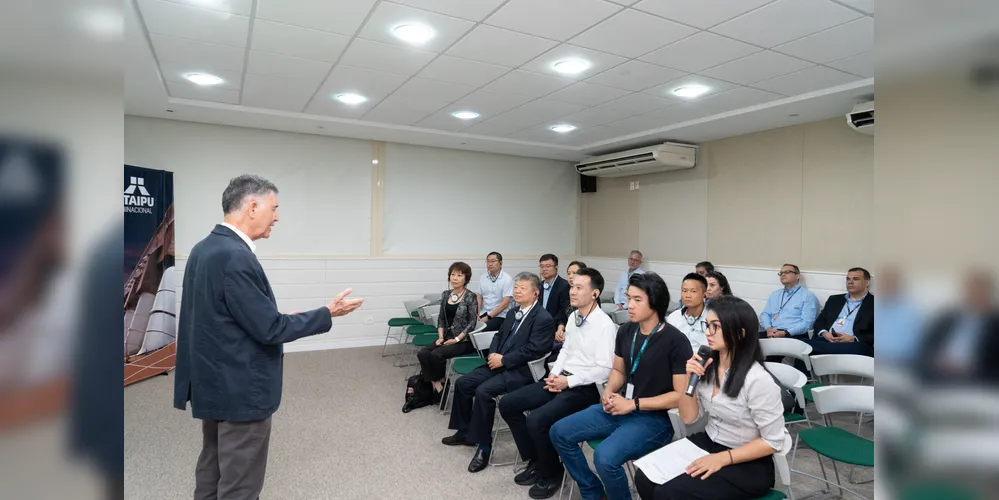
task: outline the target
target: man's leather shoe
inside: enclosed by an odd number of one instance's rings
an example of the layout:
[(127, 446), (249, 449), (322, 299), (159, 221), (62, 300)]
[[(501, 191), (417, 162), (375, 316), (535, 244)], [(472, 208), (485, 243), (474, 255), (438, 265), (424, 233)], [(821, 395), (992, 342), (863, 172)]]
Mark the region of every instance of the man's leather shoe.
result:
[(487, 467), (490, 455), (490, 451), (486, 451), (480, 446), (476, 451), (468, 467), (468, 472), (474, 473), (482, 471)]
[(442, 438), (441, 442), (445, 445), (450, 446), (464, 445), (465, 446), (474, 446), (474, 443), (467, 442), (465, 436), (456, 434)]
[(534, 460), (528, 462), (528, 464), (524, 471), (516, 475), (514, 479), (516, 484), (524, 486), (534, 485), (539, 480), (539, 472)]
[(561, 487), (561, 485), (559, 481), (548, 479), (540, 479), (529, 489), (529, 496), (534, 499), (548, 499), (555, 495)]

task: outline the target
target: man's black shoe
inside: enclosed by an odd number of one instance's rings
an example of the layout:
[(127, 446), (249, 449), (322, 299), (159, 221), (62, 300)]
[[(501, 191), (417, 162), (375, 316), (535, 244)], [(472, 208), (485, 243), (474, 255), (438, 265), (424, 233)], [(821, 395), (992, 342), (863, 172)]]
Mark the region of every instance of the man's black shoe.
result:
[(524, 486), (534, 485), (538, 480), (540, 476), (538, 468), (533, 460), (531, 460), (523, 471), (516, 475), (514, 479), (516, 484)]
[(461, 445), (470, 446), (474, 446), (474, 443), (467, 442), (465, 436), (458, 433), (441, 439), (442, 444), (449, 446), (456, 446)]
[(548, 499), (555, 495), (561, 487), (560, 481), (549, 479), (540, 478), (529, 490), (529, 496), (533, 499)]
[(468, 472), (475, 473), (484, 470), (488, 465), (490, 454), (490, 452), (481, 447), (478, 447), (468, 467)]

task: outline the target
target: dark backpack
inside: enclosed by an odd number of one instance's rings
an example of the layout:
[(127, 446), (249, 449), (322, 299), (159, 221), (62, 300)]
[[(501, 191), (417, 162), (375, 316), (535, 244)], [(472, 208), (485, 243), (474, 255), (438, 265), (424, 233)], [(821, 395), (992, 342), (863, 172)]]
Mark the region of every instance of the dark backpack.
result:
[(431, 383), (424, 380), (421, 374), (417, 374), (408, 378), (404, 405), (402, 409), (404, 413), (439, 402), (440, 395), (435, 392)]

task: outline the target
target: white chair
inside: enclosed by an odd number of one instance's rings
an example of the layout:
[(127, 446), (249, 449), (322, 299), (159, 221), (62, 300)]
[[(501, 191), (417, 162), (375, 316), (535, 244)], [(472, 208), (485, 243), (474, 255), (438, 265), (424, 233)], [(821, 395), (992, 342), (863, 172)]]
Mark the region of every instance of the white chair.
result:
[(811, 362), (809, 358), (812, 348), (809, 344), (800, 340), (786, 337), (784, 338), (770, 338), (760, 339), (760, 343), (764, 356), (780, 356), (789, 357), (803, 361), (809, 373), (812, 373), (812, 369)]
[[(803, 388), (807, 381), (807, 377), (798, 370), (791, 366), (781, 363), (769, 362), (765, 362), (766, 369), (777, 378), (781, 386), (793, 392), (798, 405), (800, 408), (804, 409), (806, 405)], [(807, 415), (785, 414), (784, 416), (786, 425), (797, 423), (807, 423), (811, 428), (811, 423)]]
[(424, 295), (424, 298), (431, 304), (439, 304), (441, 300), (441, 294), (439, 293), (431, 293)]
[[(446, 377), (444, 385), (444, 390), (448, 394), (447, 398), (442, 398), (440, 406), (440, 411), (444, 414), (448, 414), (453, 397), (453, 384), (454, 376), (453, 368), (455, 360), (465, 356), (463, 356), (447, 359)], [(475, 335), (484, 331), (487, 323), (477, 322), (475, 329), (471, 332), (468, 337), (475, 350), (474, 354), (481, 358), (482, 356), (481, 350), (477, 349), (474, 340)], [(491, 336), (489, 340), (491, 343)]]
[(827, 354), (810, 356), (811, 368), (813, 375), (820, 377), (835, 375), (851, 375), (861, 377), (861, 385), (865, 379), (874, 379), (874, 357), (850, 354)]
[[(405, 331), (406, 325), (398, 326), (393, 326), (394, 321), (390, 319), (381, 355), (383, 357), (387, 356), (386, 351), (389, 338), (396, 339), (398, 344), (403, 344), (406, 337)], [(408, 321), (410, 319), (420, 319), (413, 315), (414, 311), (418, 316), (421, 308), (427, 305), (429, 301), (423, 300), (411, 300), (409, 301), (404, 301), (403, 304), (407, 314), (405, 318), (394, 318), (392, 319)], [(392, 329), (397, 327), (402, 329), (398, 336), (391, 335)]]
[(608, 302), (610, 303), (602, 303), (600, 307), (603, 311), (609, 315), (612, 314), (618, 310), (617, 305), (612, 302)]
[[(537, 382), (543, 378), (545, 373), (545, 362), (550, 354), (550, 352), (537, 359), (528, 362), (528, 367), (532, 375), (534, 382)], [(510, 430), (509, 427), (502, 418), (498, 410), (498, 405), (503, 395), (494, 398), (497, 405), (497, 410), (494, 414), (493, 437), (493, 442), (494, 448), (499, 432)], [(510, 462), (499, 463), (493, 461), (495, 454), (491, 453), (489, 459), (489, 465), (494, 466), (499, 466), (514, 465), (516, 470), (516, 464), (520, 463), (519, 449), (515, 456), (514, 461)]]
[(630, 320), (628, 315), (628, 311), (625, 309), (618, 311), (614, 311), (611, 317), (614, 323), (620, 325), (626, 323)]

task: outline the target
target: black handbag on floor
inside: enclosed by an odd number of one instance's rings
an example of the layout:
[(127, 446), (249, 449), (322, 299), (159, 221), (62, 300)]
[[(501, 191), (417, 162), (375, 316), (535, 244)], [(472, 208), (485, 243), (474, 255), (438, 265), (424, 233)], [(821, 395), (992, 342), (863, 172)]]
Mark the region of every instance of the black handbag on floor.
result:
[(431, 383), (424, 380), (421, 374), (417, 374), (408, 378), (404, 405), (402, 410), (405, 414), (412, 410), (433, 404), (438, 401), (439, 395), (435, 392)]

